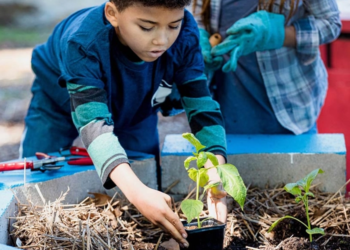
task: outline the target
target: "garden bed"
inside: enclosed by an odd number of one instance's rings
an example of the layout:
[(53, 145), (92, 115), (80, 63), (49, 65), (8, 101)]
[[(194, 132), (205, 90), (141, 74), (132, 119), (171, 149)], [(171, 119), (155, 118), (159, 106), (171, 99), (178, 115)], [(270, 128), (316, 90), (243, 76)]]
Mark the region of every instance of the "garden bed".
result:
[[(89, 197), (79, 204), (71, 205), (63, 205), (64, 195), (55, 201), (42, 207), (31, 204), (24, 204), (18, 203), (18, 213), (12, 234), (13, 244), (21, 242), (21, 249), (124, 249), (132, 250), (145, 249), (177, 249), (176, 245), (169, 241), (169, 236), (148, 222), (134, 207), (121, 197), (116, 196), (112, 198), (99, 194), (93, 194), (94, 197)], [(325, 230), (325, 235), (314, 235), (314, 241), (316, 245), (311, 246), (308, 235), (305, 231), (305, 227), (293, 220), (285, 219), (271, 233), (267, 232), (272, 223), (286, 215), (291, 215), (306, 223), (305, 211), (302, 204), (297, 204), (294, 197), (285, 191), (282, 187), (260, 189), (249, 187), (243, 212), (229, 197), (229, 212), (225, 236), (225, 249), (235, 250), (252, 249), (263, 249), (267, 250), (278, 249), (298, 250), (303, 249), (350, 249), (350, 220), (350, 203), (340, 191), (336, 193), (319, 192), (315, 186), (310, 190), (316, 195), (309, 202), (310, 219), (313, 227), (319, 227)], [(185, 218), (180, 209), (180, 202), (173, 204), (173, 210), (181, 218)], [(194, 192), (190, 192), (186, 198), (192, 197)], [(203, 216), (207, 216), (207, 211), (204, 211)]]

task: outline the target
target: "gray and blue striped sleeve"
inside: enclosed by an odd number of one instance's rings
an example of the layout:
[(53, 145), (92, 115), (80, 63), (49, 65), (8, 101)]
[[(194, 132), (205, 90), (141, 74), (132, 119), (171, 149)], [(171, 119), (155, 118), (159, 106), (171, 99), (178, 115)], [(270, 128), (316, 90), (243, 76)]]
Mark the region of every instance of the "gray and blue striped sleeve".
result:
[(114, 124), (108, 109), (107, 99), (105, 90), (96, 87), (79, 85), (79, 84), (68, 83), (67, 88), (70, 95), (71, 103), (71, 113), (74, 123), (78, 130), (84, 144), (95, 166), (97, 172), (105, 188), (109, 189), (114, 187), (115, 185), (109, 177), (110, 172), (117, 166), (122, 163), (129, 163), (126, 153), (120, 144), (117, 137), (113, 134)]

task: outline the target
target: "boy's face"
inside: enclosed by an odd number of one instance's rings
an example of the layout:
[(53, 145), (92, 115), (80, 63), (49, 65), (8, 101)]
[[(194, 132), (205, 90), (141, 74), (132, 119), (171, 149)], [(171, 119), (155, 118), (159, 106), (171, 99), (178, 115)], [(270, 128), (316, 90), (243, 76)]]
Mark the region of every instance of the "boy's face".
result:
[(121, 43), (131, 48), (134, 53), (141, 59), (144, 61), (150, 62), (154, 61), (163, 54), (166, 50), (172, 46), (179, 34), (184, 14), (184, 8), (174, 9), (170, 9), (162, 7), (146, 7), (139, 4), (135, 4), (127, 8), (121, 12), (119, 12), (113, 3), (106, 3), (105, 11), (106, 17), (115, 28), (116, 32)]

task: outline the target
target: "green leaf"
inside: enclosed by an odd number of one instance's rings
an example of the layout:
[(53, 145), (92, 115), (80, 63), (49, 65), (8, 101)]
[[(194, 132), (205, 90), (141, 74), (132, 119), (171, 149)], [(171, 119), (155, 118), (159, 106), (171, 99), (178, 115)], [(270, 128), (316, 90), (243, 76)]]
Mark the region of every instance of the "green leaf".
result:
[(301, 181), (300, 179), (297, 183), (298, 186), (303, 188), (305, 191), (306, 183), (306, 182), (303, 178)]
[(303, 195), (308, 196), (315, 197), (315, 196), (312, 192), (308, 192)]
[(203, 203), (200, 201), (199, 200), (187, 199), (188, 200), (184, 200), (181, 204), (181, 208), (183, 212), (187, 218), (187, 222), (190, 223), (194, 218), (199, 217), (200, 214), (203, 209)]
[(311, 229), (312, 230), (308, 229), (306, 231), (307, 233), (312, 235), (315, 234), (320, 234), (324, 235), (325, 234), (324, 229), (320, 228), (315, 228)]
[(272, 224), (268, 230), (268, 232), (270, 232), (276, 227), (278, 223), (285, 219), (293, 219), (299, 222), (305, 226), (307, 229), (307, 225), (298, 219), (294, 218), (296, 217), (291, 216), (287, 216), (289, 215), (285, 216), (279, 219)]
[(299, 196), (297, 198), (296, 196), (295, 202), (298, 203), (303, 199), (301, 198), (303, 197)]
[(314, 170), (307, 175), (307, 176), (302, 179), (304, 180), (301, 180), (297, 183), (301, 183), (299, 184), (304, 188), (305, 192), (309, 192), (309, 189), (313, 180), (316, 178), (317, 174), (321, 174), (325, 172), (321, 169), (316, 169)]
[(218, 186), (222, 183), (221, 182), (217, 182), (215, 183), (206, 185), (205, 187), (204, 185), (204, 190), (199, 199), (200, 200), (202, 200), (204, 196), (206, 191), (211, 188)]
[(204, 166), (208, 159), (207, 156), (208, 155), (204, 152), (200, 152), (198, 156), (197, 163), (198, 168), (200, 168)]
[(195, 147), (197, 152), (198, 152), (202, 149), (206, 147), (204, 146), (203, 146), (197, 138), (191, 133), (185, 133), (181, 136), (186, 139)]
[(318, 174), (321, 174), (325, 172), (321, 169), (317, 169), (313, 171), (305, 177), (305, 179), (307, 183), (305, 190), (307, 192), (309, 192), (309, 189), (313, 180), (315, 179)]
[(219, 163), (216, 156), (212, 153), (210, 152), (206, 152), (207, 156), (207, 158), (211, 161), (214, 166), (217, 166)]
[(296, 183), (290, 183), (286, 185), (285, 185), (284, 189), (288, 192), (292, 194), (293, 195), (297, 196), (301, 195), (301, 189), (300, 189), (298, 184)]
[(217, 182), (215, 183), (209, 184), (204, 187), (204, 192), (205, 192), (209, 189), (220, 185), (221, 183), (222, 182)]
[(204, 187), (209, 180), (209, 177), (207, 173), (208, 169), (202, 168), (199, 170), (192, 168), (188, 170), (189, 177), (195, 182), (197, 183), (197, 174), (199, 174), (199, 185), (200, 187)]
[(234, 165), (230, 164), (223, 164), (217, 166), (217, 170), (223, 185), (224, 190), (236, 200), (243, 210), (244, 203), (246, 198), (247, 190), (243, 181), (237, 169)]
[(191, 162), (197, 159), (196, 157), (188, 157), (184, 162), (185, 169), (188, 170), (189, 167)]
[(208, 182), (209, 181), (209, 177), (207, 173), (208, 171), (208, 169), (202, 168), (199, 171), (199, 185), (200, 187), (204, 187)]
[(197, 178), (198, 170), (193, 168), (192, 168), (188, 170), (188, 174), (191, 179), (195, 182), (197, 182)]

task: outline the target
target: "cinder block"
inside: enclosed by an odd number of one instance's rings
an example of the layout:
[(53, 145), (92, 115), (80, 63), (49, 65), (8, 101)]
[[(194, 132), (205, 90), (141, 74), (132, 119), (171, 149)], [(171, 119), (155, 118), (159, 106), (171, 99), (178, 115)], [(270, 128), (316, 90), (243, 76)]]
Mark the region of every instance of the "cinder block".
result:
[[(344, 136), (341, 134), (316, 134), (314, 135), (227, 135), (227, 144), (228, 162), (236, 166), (247, 186), (249, 184), (263, 188), (267, 185), (272, 187), (278, 184), (284, 184), (297, 181), (313, 170), (319, 168), (323, 169), (325, 173), (318, 176), (315, 182), (321, 182), (319, 188), (324, 191), (331, 192), (336, 192), (346, 183), (346, 152)], [(193, 153), (195, 148), (179, 135), (168, 135), (165, 140), (161, 156), (162, 174), (162, 187), (165, 189), (178, 178), (181, 182), (170, 190), (175, 194), (187, 194), (194, 182), (190, 180), (183, 165), (185, 159)]]
[[(0, 244), (7, 244), (10, 242), (8, 231), (9, 227), (9, 217), (13, 217), (15, 214), (15, 201), (14, 196), (10, 190), (2, 190), (0, 193), (1, 200), (0, 205)], [(0, 245), (0, 249), (3, 250), (2, 246)]]
[[(19, 171), (0, 172), (0, 190), (4, 190), (12, 188), (21, 202), (25, 202), (29, 198), (35, 204), (42, 205), (43, 203), (35, 186), (36, 184), (47, 202), (56, 200), (61, 194), (66, 192), (69, 186), (70, 191), (66, 197), (66, 203), (75, 203), (80, 201), (85, 198), (88, 192), (106, 192), (95, 170), (94, 166), (75, 166), (66, 164), (60, 170), (43, 172), (37, 171), (32, 172), (29, 170), (26, 171), (26, 185), (23, 187), (24, 179), (24, 171)], [(150, 155), (140, 160), (131, 161), (131, 168), (144, 184), (152, 188), (157, 189), (156, 164), (154, 157)], [(118, 190), (115, 188), (108, 192), (115, 194), (114, 193)]]
[(3, 250), (16, 250), (17, 249), (18, 250), (18, 248), (8, 246), (1, 244), (0, 245), (0, 249)]
[[(80, 172), (47, 181), (27, 184), (26, 186), (21, 186), (14, 189), (16, 195), (21, 202), (25, 202), (29, 198), (34, 204), (43, 205), (44, 202), (39, 194), (38, 188), (46, 202), (50, 201), (52, 202), (56, 200), (59, 196), (67, 191), (69, 186), (69, 191), (63, 203), (70, 204), (78, 203), (87, 197), (89, 192), (106, 193), (112, 197), (117, 192), (122, 194), (119, 188), (116, 187), (107, 191), (103, 186), (95, 170), (90, 170), (88, 171)], [(153, 157), (152, 158), (131, 162), (131, 168), (144, 184), (154, 189), (157, 189), (156, 168), (156, 163)]]
[[(93, 166), (72, 166), (66, 165), (58, 171), (55, 171), (42, 173), (26, 171), (26, 184), (23, 186), (24, 178), (24, 171), (20, 171), (0, 172), (0, 244), (9, 245), (8, 230), (12, 222), (9, 223), (9, 217), (15, 216), (17, 212), (16, 201), (15, 197), (22, 203), (27, 203), (28, 198), (34, 205), (44, 205), (43, 198), (46, 202), (53, 202), (69, 189), (70, 189), (63, 203), (73, 204), (80, 202), (88, 196), (88, 192), (95, 192), (106, 193), (113, 197), (116, 191), (121, 191), (116, 188), (109, 190), (104, 189), (100, 180)], [(143, 159), (131, 161), (131, 168), (144, 184), (152, 188), (157, 189), (156, 167), (156, 163), (153, 156), (149, 156)], [(5, 249), (0, 245), (0, 250)], [(12, 189), (13, 193), (8, 189)]]

